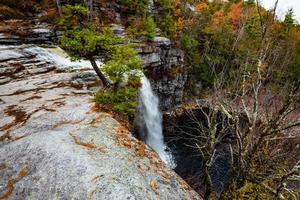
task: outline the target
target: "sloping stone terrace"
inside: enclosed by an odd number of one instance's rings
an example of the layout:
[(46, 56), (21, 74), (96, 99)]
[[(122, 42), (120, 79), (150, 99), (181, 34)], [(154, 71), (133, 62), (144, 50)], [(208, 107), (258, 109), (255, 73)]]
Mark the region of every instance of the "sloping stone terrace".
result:
[[(7, 55), (5, 62), (2, 55), (2, 62), (7, 64), (5, 75), (18, 77), (0, 85), (0, 199), (200, 199), (198, 195), (177, 175), (163, 164), (156, 154), (139, 141), (132, 137), (128, 130), (117, 121), (109, 114), (102, 112), (95, 107), (92, 101), (93, 97), (92, 90), (87, 88), (99, 87), (92, 77), (90, 71), (56, 73), (55, 69), (43, 71), (42, 73), (28, 73), (17, 75), (20, 71), (12, 63), (23, 60), (20, 64), (21, 71), (28, 70), (37, 62), (28, 63), (22, 62), (30, 59), (23, 55), (18, 48), (8, 50), (1, 50), (0, 53)], [(52, 64), (45, 64), (41, 69), (46, 68)]]

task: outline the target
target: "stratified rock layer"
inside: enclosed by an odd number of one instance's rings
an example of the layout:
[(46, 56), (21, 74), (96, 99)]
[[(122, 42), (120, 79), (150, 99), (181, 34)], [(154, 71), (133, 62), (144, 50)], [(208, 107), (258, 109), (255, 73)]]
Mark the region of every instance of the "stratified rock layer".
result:
[(165, 110), (170, 108), (177, 104), (181, 103), (183, 99), (184, 86), (187, 79), (187, 71), (184, 65), (184, 55), (182, 51), (174, 47), (169, 39), (164, 37), (156, 37), (153, 42), (151, 42), (139, 45), (137, 50), (141, 59), (145, 63), (145, 68), (148, 72), (148, 77), (150, 78), (152, 87), (159, 97), (160, 99), (161, 108)]

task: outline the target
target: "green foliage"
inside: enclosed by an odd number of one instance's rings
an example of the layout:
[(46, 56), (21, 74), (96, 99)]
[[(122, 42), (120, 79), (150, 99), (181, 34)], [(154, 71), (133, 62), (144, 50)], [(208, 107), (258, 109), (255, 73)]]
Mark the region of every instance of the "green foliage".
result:
[(282, 82), (285, 82), (284, 78), (285, 79), (287, 79), (291, 81), (296, 81), (300, 79), (300, 42), (298, 42), (298, 43), (293, 50), (292, 55), (293, 55), (291, 60), (290, 61), (285, 72), (285, 76), (283, 78)]
[(155, 38), (156, 34), (156, 24), (153, 19), (152, 17), (146, 17), (148, 18), (144, 19), (141, 21), (128, 27), (127, 31), (133, 36), (136, 38), (145, 37), (150, 40), (152, 40)]
[(194, 67), (191, 71), (191, 72), (199, 81), (200, 79), (203, 86), (203, 87), (207, 88), (212, 87), (215, 79), (215, 77), (210, 68), (208, 65), (203, 64), (201, 65), (194, 66)]
[[(109, 61), (103, 66), (103, 71), (113, 80), (116, 87), (103, 91), (97, 92), (95, 98), (97, 103), (102, 104), (108, 106), (115, 112), (124, 117), (129, 121), (133, 121), (136, 110), (137, 104), (137, 90), (141, 85), (140, 80), (140, 76), (132, 72), (141, 68), (141, 61), (137, 57), (137, 52), (133, 48), (131, 44), (121, 46), (117, 46), (113, 49), (112, 54)], [(127, 85), (123, 87), (117, 87), (121, 81), (125, 78), (125, 74), (129, 76), (128, 78)]]
[(168, 14), (163, 14), (165, 15), (161, 16), (160, 23), (161, 24), (159, 24), (162, 31), (162, 35), (169, 38), (174, 39), (176, 35), (176, 26), (174, 18), (173, 19), (172, 15)]
[(83, 27), (83, 23), (87, 20), (88, 14), (88, 9), (82, 5), (81, 4), (80, 4), (73, 5), (66, 5), (62, 7), (62, 9), (63, 17), (59, 18), (57, 25), (66, 29), (80, 29)]
[(256, 1), (255, 3), (255, 0), (249, 0), (245, 1), (245, 4), (248, 5), (255, 5)]
[(97, 55), (100, 53), (102, 53), (108, 57), (112, 55), (110, 53), (116, 44), (121, 43), (122, 39), (115, 37), (111, 29), (105, 27), (101, 33), (97, 32), (93, 26), (88, 28), (84, 28), (80, 30), (79, 29), (71, 30), (66, 30), (63, 34), (59, 41), (60, 45), (62, 49), (66, 50), (73, 60), (77, 60), (83, 57), (88, 59), (93, 56)]
[(145, 35), (148, 39), (153, 40), (156, 35), (156, 25), (153, 19), (154, 18), (148, 17), (147, 17), (144, 24), (143, 24), (142, 28), (144, 29), (145, 33)]
[(95, 99), (96, 103), (103, 104), (110, 107), (113, 111), (128, 119), (129, 121), (133, 121), (134, 119), (135, 114), (137, 105), (138, 105), (137, 100), (137, 90), (134, 88), (129, 86), (129, 87), (120, 88), (117, 90), (109, 89), (104, 91), (100, 91), (95, 94)]
[(175, 11), (174, 2), (171, 0), (156, 0), (155, 3), (159, 11), (159, 18), (157, 18), (158, 23), (159, 27), (162, 31), (162, 35), (169, 38), (174, 39), (176, 35), (176, 25), (174, 17), (175, 17)]
[(193, 51), (197, 50), (199, 43), (197, 40), (190, 35), (186, 34), (184, 34), (181, 39), (181, 45), (184, 50), (188, 51), (189, 54), (191, 52), (189, 51)]
[(295, 24), (295, 20), (294, 13), (293, 9), (289, 9), (285, 16), (284, 23), (285, 25), (289, 26), (293, 26)]
[(116, 46), (111, 53), (113, 55), (110, 57), (110, 61), (109, 61), (104, 65), (103, 70), (115, 83), (116, 84), (120, 83), (122, 79), (123, 79), (125, 74), (133, 70), (136, 70), (141, 68), (141, 62), (137, 56), (137, 53), (135, 49), (134, 50), (131, 44), (126, 44), (128, 45)]
[(57, 25), (64, 30), (63, 34), (59, 41), (60, 47), (65, 50), (66, 50), (73, 60), (77, 60), (81, 58), (89, 59), (94, 56), (101, 54), (107, 57), (111, 57), (111, 52), (117, 44), (121, 43), (123, 40), (115, 36), (112, 30), (108, 27), (104, 27), (101, 32), (97, 31), (96, 27), (92, 24), (87, 21), (88, 14), (88, 10), (82, 5), (76, 4), (75, 6), (67, 5), (62, 7), (62, 11), (63, 15), (58, 21)]
[(149, 1), (147, 0), (118, 0), (118, 3), (121, 5), (126, 7), (131, 14), (138, 16), (144, 16), (146, 14), (148, 6)]
[(159, 9), (165, 12), (170, 12), (174, 10), (176, 8), (174, 8), (172, 0), (155, 0), (155, 2)]

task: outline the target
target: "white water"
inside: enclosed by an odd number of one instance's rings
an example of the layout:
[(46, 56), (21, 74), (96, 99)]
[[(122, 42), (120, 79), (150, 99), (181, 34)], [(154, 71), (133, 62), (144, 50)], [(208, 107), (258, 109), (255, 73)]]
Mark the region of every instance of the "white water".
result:
[[(77, 68), (92, 68), (92, 67), (90, 62), (86, 60), (72, 61), (68, 55), (65, 51), (58, 47), (50, 47), (46, 48), (37, 46), (31, 46), (23, 50), (27, 51), (35, 55), (42, 60), (54, 63), (60, 68), (66, 68), (70, 67)], [(97, 62), (98, 66), (99, 66), (103, 63)]]
[(160, 157), (164, 162), (167, 165), (172, 168), (175, 168), (176, 165), (172, 157), (171, 153), (167, 151), (167, 147), (164, 143), (162, 129), (162, 115), (159, 108), (159, 101), (158, 97), (154, 94), (150, 83), (148, 79), (143, 75), (141, 78), (142, 87), (140, 88), (139, 103), (139, 115), (140, 124), (142, 127), (141, 134), (147, 145), (157, 152)]

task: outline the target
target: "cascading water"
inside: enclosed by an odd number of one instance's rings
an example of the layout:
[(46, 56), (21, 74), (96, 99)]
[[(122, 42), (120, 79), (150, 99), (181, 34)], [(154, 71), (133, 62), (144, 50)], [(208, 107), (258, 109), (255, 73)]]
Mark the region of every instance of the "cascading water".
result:
[[(92, 68), (90, 61), (84, 60), (74, 61), (73, 62), (65, 51), (58, 47), (48, 47), (48, 48), (36, 46), (29, 46), (25, 48), (24, 47), (24, 51), (29, 53), (35, 55), (42, 60), (56, 64), (58, 68), (71, 68), (69, 67), (76, 68)], [(101, 66), (102, 64), (101, 62), (97, 61), (98, 66)]]
[(174, 169), (176, 165), (172, 157), (171, 153), (167, 151), (167, 147), (164, 143), (162, 129), (162, 115), (159, 108), (159, 101), (158, 97), (154, 94), (150, 83), (144, 74), (141, 78), (142, 87), (140, 88), (139, 95), (139, 123), (141, 128), (140, 132), (142, 137), (148, 146), (149, 146), (156, 151), (165, 164)]

